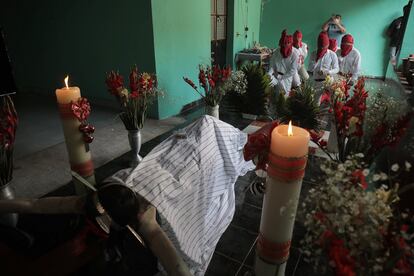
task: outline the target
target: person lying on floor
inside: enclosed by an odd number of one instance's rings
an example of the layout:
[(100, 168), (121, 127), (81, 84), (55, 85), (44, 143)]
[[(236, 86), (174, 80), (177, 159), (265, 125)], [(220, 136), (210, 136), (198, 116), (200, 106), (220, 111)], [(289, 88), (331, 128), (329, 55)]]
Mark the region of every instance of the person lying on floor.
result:
[[(169, 137), (152, 150), (135, 169), (122, 170), (106, 180), (106, 188), (87, 196), (58, 197), (28, 200), (0, 200), (0, 213), (36, 213), (40, 214), (89, 213), (102, 228), (109, 220), (117, 227), (126, 227), (140, 240), (139, 236), (133, 229), (143, 236), (145, 242), (160, 262), (160, 269), (171, 275), (204, 275), (220, 238), (232, 220), (235, 209), (235, 196), (234, 185), (238, 176), (242, 175), (255, 168), (251, 161), (245, 162), (243, 156), (243, 148), (247, 141), (247, 135), (234, 127), (210, 116), (203, 116), (177, 134)], [(156, 210), (160, 216), (160, 226), (155, 219)]]
[[(85, 225), (72, 240), (71, 255), (76, 256), (81, 254), (86, 246), (86, 239), (89, 234), (105, 241), (105, 261), (110, 263), (113, 258), (117, 264), (120, 258), (127, 257), (126, 263), (135, 257), (130, 255), (132, 251), (148, 262), (152, 258), (145, 248), (150, 249), (162, 265), (168, 275), (185, 276), (192, 275), (175, 248), (156, 220), (156, 210), (143, 198), (124, 185), (114, 182), (106, 182), (101, 184), (99, 189), (88, 193), (84, 195), (52, 197), (46, 197), (38, 199), (24, 199), (0, 200), (0, 214), (17, 213), (21, 214), (56, 215), (73, 214), (78, 215), (85, 220)], [(133, 266), (145, 275), (153, 275), (157, 271), (151, 264), (145, 263), (140, 259), (133, 261)], [(135, 241), (136, 251), (133, 244), (125, 253), (120, 253), (125, 240)], [(108, 265), (107, 269), (112, 270), (118, 271), (115, 267)], [(14, 228), (10, 227), (9, 232)]]
[(243, 157), (243, 148), (247, 141), (247, 134), (232, 126), (210, 116), (204, 116), (199, 119), (175, 135), (171, 136), (152, 150), (134, 170), (124, 170), (117, 173), (108, 180), (112, 182), (117, 181), (129, 187), (143, 197), (155, 207), (161, 218), (161, 227), (177, 249), (179, 253), (194, 275), (204, 275), (220, 238), (232, 220), (235, 209), (235, 196), (234, 185), (239, 175), (243, 175), (255, 167), (251, 161), (246, 162)]

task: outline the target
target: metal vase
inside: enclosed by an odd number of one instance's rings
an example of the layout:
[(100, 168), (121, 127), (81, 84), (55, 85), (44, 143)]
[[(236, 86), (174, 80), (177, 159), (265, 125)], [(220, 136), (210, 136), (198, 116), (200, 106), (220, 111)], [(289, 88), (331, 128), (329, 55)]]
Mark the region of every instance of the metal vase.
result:
[(216, 118), (219, 119), (219, 105), (212, 106), (206, 105), (206, 114)]
[[(14, 191), (12, 187), (12, 180), (5, 185), (1, 185), (0, 188), (0, 200), (16, 199), (15, 198), (15, 196)], [(9, 213), (7, 214), (1, 214), (0, 217), (0, 224), (12, 227), (16, 227), (18, 220), (18, 214), (16, 213)]]
[(331, 127), (328, 140), (327, 143), (327, 150), (332, 153), (338, 153), (339, 149), (338, 148), (338, 140), (336, 126), (334, 121), (332, 119), (331, 123)]
[(128, 136), (129, 142), (131, 149), (131, 156), (130, 165), (133, 169), (134, 168), (142, 161), (142, 157), (139, 154), (141, 147), (142, 141), (141, 134), (140, 130), (128, 130)]

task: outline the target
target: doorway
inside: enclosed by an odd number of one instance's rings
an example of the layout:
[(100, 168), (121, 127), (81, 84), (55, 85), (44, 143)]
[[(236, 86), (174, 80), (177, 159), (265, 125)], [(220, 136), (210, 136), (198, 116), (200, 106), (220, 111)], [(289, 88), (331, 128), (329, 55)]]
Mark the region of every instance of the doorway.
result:
[(211, 54), (212, 64), (215, 65), (224, 66), (226, 63), (226, 58), (227, 28), (227, 12), (228, 8), (227, 4), (228, 0), (211, 0)]

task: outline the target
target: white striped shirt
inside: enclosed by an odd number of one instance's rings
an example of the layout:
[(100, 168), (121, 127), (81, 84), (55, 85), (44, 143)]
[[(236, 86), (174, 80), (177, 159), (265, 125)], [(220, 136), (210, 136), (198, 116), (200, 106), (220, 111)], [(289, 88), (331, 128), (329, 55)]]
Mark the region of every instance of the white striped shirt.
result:
[(184, 129), (187, 138), (181, 139), (173, 135), (154, 148), (125, 180), (125, 184), (144, 197), (156, 207), (161, 217), (161, 226), (187, 264), (194, 275), (204, 275), (219, 239), (230, 223), (234, 215), (235, 203), (234, 184), (239, 176), (255, 168), (251, 162), (244, 162), (242, 150), (247, 140), (247, 135), (234, 127), (210, 116), (204, 116)]

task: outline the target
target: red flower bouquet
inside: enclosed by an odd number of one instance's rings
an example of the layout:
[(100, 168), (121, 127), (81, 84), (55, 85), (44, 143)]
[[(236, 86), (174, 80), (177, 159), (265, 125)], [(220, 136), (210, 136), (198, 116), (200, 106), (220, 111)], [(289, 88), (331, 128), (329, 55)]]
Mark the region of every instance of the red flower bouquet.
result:
[(120, 102), (123, 110), (119, 115), (127, 130), (137, 130), (142, 128), (145, 120), (148, 107), (161, 92), (157, 87), (157, 80), (155, 75), (144, 72), (140, 73), (135, 65), (131, 71), (129, 77), (129, 85), (130, 91), (124, 87), (124, 81), (122, 76), (117, 72), (112, 71), (107, 75), (106, 84), (109, 92), (117, 98)]
[(228, 80), (232, 73), (231, 67), (227, 67), (221, 68), (216, 65), (212, 67), (204, 67), (200, 65), (198, 78), (200, 87), (202, 87), (204, 91), (204, 94), (198, 90), (197, 86), (195, 85), (193, 81), (183, 76), (184, 81), (188, 83), (200, 96), (204, 98), (206, 105), (210, 106), (214, 106), (218, 105), (221, 101), (227, 90), (225, 86), (226, 81)]
[(347, 79), (340, 79), (331, 83), (328, 79), (325, 84), (325, 90), (321, 97), (321, 105), (328, 105), (327, 111), (333, 115), (332, 123), (334, 124), (335, 128), (338, 145), (338, 155), (334, 155), (327, 152), (325, 143), (316, 136), (312, 136), (312, 141), (314, 142), (329, 155), (331, 159), (343, 162), (349, 154), (357, 152), (356, 150), (364, 133), (363, 134), (363, 129), (366, 107), (366, 101), (368, 97), (368, 93), (365, 89), (365, 78), (359, 78), (357, 83), (354, 88), (352, 97), (349, 92), (350, 87), (349, 85), (350, 81)]
[(14, 106), (13, 102), (10, 96), (4, 96), (0, 98), (0, 185), (5, 185), (12, 180), (13, 166), (13, 152), (16, 132), (18, 121), (17, 113)]

